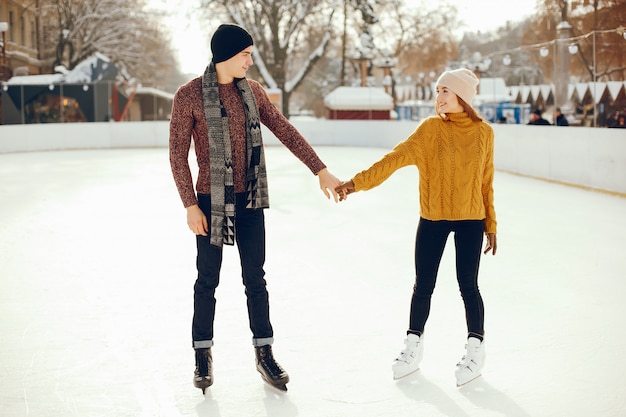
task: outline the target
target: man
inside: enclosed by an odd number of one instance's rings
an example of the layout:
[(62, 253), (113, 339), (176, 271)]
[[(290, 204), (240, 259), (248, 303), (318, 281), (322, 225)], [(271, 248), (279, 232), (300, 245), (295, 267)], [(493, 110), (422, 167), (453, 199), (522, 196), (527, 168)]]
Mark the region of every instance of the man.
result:
[[(192, 337), (196, 360), (193, 384), (204, 392), (213, 382), (212, 362), (213, 326), (215, 310), (215, 290), (219, 282), (223, 245), (237, 245), (240, 257), (250, 325), (256, 354), (256, 366), (265, 382), (285, 391), (289, 376), (275, 360), (272, 353), (273, 331), (269, 316), (269, 304), (263, 267), (265, 259), (265, 234), (264, 209), (269, 207), (266, 169), (260, 123), (266, 125), (284, 145), (318, 177), (320, 187), (328, 199), (331, 193), (337, 203), (339, 197), (334, 190), (341, 183), (329, 171), (309, 144), (272, 103), (259, 83), (245, 78), (247, 70), (253, 64), (252, 57), (253, 39), (246, 30), (236, 25), (223, 24), (216, 31), (211, 40), (212, 59), (203, 75), (180, 87), (174, 97), (170, 127), (170, 161), (174, 179), (187, 214), (187, 222), (191, 231), (196, 234), (198, 275), (194, 287), (194, 314), (192, 324)], [(192, 137), (198, 165), (198, 172), (195, 191), (188, 159)]]
[(569, 126), (569, 123), (566, 117), (562, 114), (561, 110), (558, 106), (556, 109), (555, 115), (555, 119), (556, 121), (555, 125), (560, 126)]
[(536, 109), (531, 113), (530, 118), (530, 122), (529, 120), (528, 125), (550, 125), (550, 122), (542, 117), (542, 113), (540, 109)]

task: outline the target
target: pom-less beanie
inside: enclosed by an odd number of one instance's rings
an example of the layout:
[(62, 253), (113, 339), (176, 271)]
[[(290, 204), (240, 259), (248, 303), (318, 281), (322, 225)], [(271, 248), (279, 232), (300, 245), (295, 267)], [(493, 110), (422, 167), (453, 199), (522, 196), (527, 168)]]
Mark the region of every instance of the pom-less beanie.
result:
[(479, 80), (473, 72), (468, 69), (462, 68), (464, 69), (459, 69), (443, 72), (436, 83), (437, 86), (447, 87), (469, 105), (471, 105), (473, 99), (476, 94), (476, 90), (479, 83)]
[(249, 46), (253, 45), (253, 40), (251, 36), (246, 30), (239, 26), (234, 24), (221, 24), (215, 32), (211, 40), (212, 61), (215, 64), (228, 60)]

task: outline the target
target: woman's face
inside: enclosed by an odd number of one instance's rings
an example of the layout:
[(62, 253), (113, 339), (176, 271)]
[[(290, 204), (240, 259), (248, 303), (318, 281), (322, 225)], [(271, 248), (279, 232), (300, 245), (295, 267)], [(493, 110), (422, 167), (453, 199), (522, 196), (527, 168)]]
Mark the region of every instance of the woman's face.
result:
[(457, 95), (445, 86), (436, 86), (436, 101), (437, 111), (439, 114), (458, 113), (465, 111), (459, 102)]

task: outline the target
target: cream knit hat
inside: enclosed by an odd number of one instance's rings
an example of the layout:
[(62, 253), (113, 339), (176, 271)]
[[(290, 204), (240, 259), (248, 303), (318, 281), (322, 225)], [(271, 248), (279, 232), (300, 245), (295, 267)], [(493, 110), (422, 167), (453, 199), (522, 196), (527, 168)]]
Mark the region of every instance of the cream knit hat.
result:
[(443, 72), (437, 81), (436, 86), (447, 87), (469, 105), (471, 105), (473, 99), (476, 93), (476, 89), (479, 83), (479, 80), (473, 72), (468, 69), (463, 68), (444, 72)]

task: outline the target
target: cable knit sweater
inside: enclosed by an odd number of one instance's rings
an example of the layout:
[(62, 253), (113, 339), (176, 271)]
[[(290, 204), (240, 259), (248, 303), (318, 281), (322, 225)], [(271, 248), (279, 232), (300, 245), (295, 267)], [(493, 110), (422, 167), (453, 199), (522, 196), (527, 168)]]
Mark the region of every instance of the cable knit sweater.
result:
[[(170, 123), (170, 162), (173, 175), (184, 207), (197, 204), (189, 162), (189, 153), (192, 137), (198, 166), (198, 172), (195, 191), (202, 194), (210, 194), (210, 166), (208, 129), (205, 116), (202, 98), (202, 76), (192, 80), (178, 89), (174, 98)], [(261, 122), (297, 157), (315, 174), (327, 167), (306, 140), (272, 103), (261, 85), (256, 81), (247, 79), (257, 102)], [(243, 102), (234, 83), (219, 85), (220, 99), (228, 115), (233, 157), (235, 193), (245, 192), (247, 160), (246, 151), (246, 132)]]
[(466, 113), (448, 114), (448, 121), (436, 116), (425, 119), (410, 136), (368, 169), (359, 173), (352, 179), (356, 191), (371, 189), (381, 184), (399, 168), (410, 165), (416, 165), (419, 173), (420, 216), (429, 220), (478, 220), (485, 219), (485, 233), (496, 233), (496, 220), (493, 189), (494, 168), (493, 161), (494, 135), (491, 126), (484, 122), (473, 122)]

